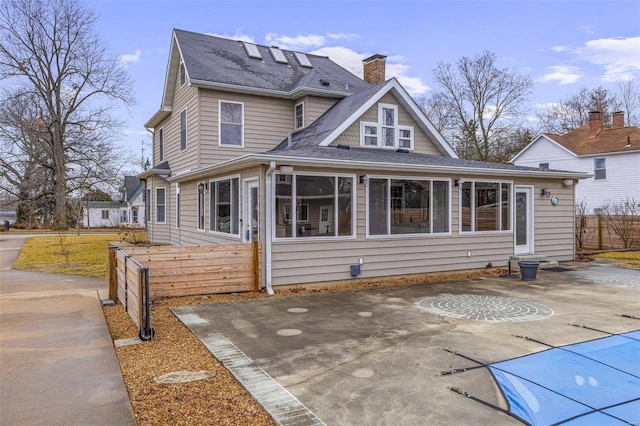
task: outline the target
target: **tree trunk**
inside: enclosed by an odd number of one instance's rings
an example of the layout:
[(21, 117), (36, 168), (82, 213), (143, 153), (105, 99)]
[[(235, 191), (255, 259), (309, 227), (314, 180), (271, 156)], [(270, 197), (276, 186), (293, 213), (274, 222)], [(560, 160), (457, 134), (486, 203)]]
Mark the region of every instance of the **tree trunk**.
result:
[(67, 190), (64, 151), (64, 146), (60, 130), (55, 126), (53, 133), (53, 153), (54, 175), (54, 191), (56, 204), (55, 209), (55, 214), (54, 223), (55, 229), (67, 229), (66, 210), (66, 196)]

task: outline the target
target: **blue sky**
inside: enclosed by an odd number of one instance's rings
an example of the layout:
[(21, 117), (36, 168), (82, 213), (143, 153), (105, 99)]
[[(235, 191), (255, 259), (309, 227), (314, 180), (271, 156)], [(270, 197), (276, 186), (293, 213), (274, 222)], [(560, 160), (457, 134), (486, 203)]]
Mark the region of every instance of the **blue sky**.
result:
[(133, 79), (138, 104), (131, 109), (122, 143), (139, 157), (143, 140), (146, 158), (150, 149), (150, 135), (142, 126), (159, 109), (173, 28), (250, 40), (259, 44), (325, 55), (361, 76), (362, 59), (374, 53), (387, 55), (387, 78), (396, 76), (413, 96), (425, 95), (437, 86), (432, 82), (432, 71), (439, 62), (453, 63), (462, 56), (474, 56), (488, 50), (496, 53), (499, 67), (514, 68), (532, 77), (535, 87), (529, 101), (531, 117), (535, 116), (535, 108), (566, 98), (583, 87), (592, 88), (599, 86), (615, 89), (617, 80), (628, 78), (640, 79), (640, 0), (607, 1), (550, 0), (528, 1), (448, 1), (444, 0), (384, 1), (268, 1), (88, 0), (88, 6), (99, 14), (98, 30), (114, 55), (120, 56)]

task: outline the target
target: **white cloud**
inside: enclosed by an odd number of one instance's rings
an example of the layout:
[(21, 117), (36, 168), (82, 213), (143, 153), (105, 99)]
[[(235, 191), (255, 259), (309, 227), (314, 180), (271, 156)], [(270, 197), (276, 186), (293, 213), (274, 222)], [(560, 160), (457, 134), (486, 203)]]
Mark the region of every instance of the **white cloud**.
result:
[(410, 95), (414, 96), (423, 95), (430, 89), (420, 77), (413, 77), (408, 75), (410, 67), (404, 64), (395, 63), (389, 63), (389, 59), (387, 59), (386, 70), (386, 79), (395, 77), (409, 93)]
[(576, 49), (575, 53), (585, 61), (595, 65), (604, 67), (604, 72), (601, 78), (606, 82), (612, 82), (629, 79), (638, 78), (640, 74), (640, 35), (639, 37), (617, 38), (604, 38), (587, 41), (582, 48)]
[(574, 66), (564, 65), (559, 65), (557, 66), (551, 66), (547, 67), (548, 73), (541, 77), (535, 80), (541, 82), (549, 82), (556, 81), (560, 85), (564, 85), (573, 83), (579, 80), (582, 76), (578, 68)]
[(562, 46), (558, 45), (560, 46), (553, 46), (552, 49), (554, 52), (558, 52), (558, 53), (567, 51), (568, 49), (568, 47), (566, 46)]
[(126, 68), (127, 67), (129, 63), (138, 62), (140, 59), (142, 52), (140, 49), (136, 49), (135, 53), (133, 54), (124, 54), (119, 57), (120, 64), (121, 66)]
[(554, 102), (550, 102), (548, 103), (538, 103), (534, 104), (533, 108), (536, 110), (545, 110), (550, 108), (553, 107), (559, 106), (561, 104)]
[(291, 36), (281, 35), (274, 33), (268, 33), (265, 37), (266, 44), (275, 45), (283, 49), (296, 50), (300, 50), (304, 51), (313, 48), (319, 47), (325, 45), (326, 40), (325, 36), (316, 34), (298, 35), (294, 37)]
[(330, 39), (335, 40), (343, 40), (352, 41), (356, 39), (361, 38), (359, 35), (351, 33), (327, 33), (327, 37)]
[(369, 56), (368, 54), (362, 54), (348, 48), (340, 46), (327, 46), (315, 50), (309, 53), (328, 57), (339, 65), (345, 68), (357, 76), (362, 77), (363, 69), (362, 60)]

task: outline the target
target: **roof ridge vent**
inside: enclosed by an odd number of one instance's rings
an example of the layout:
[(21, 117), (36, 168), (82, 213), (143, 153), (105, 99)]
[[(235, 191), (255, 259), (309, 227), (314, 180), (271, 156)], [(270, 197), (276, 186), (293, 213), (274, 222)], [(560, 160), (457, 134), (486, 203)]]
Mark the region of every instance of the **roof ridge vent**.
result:
[(350, 150), (350, 146), (348, 145), (343, 144), (339, 144), (338, 143), (337, 148), (346, 150)]
[(395, 152), (402, 153), (409, 153), (409, 150), (400, 148)]

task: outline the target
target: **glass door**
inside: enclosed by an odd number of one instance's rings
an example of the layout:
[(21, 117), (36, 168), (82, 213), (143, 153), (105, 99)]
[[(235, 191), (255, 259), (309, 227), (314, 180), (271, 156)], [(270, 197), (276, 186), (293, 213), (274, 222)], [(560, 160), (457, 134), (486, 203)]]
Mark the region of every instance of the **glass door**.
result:
[(516, 186), (515, 191), (515, 254), (534, 254), (533, 235), (533, 187)]
[(244, 198), (243, 231), (243, 242), (258, 242), (259, 236), (259, 203), (258, 180), (249, 180), (244, 182)]

